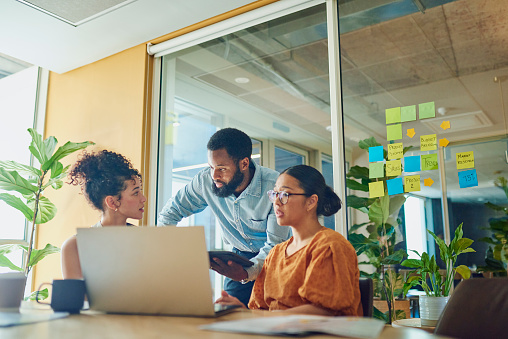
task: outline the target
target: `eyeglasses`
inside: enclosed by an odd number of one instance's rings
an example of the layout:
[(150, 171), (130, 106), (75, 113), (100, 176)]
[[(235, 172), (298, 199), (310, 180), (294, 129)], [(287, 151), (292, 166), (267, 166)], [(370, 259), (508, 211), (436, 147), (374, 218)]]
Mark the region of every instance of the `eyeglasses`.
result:
[(271, 202), (275, 202), (276, 198), (278, 197), (280, 202), (284, 205), (285, 204), (288, 202), (289, 196), (294, 195), (300, 195), (309, 196), (308, 194), (304, 193), (289, 193), (284, 191), (278, 192), (271, 190), (267, 191), (267, 192), (269, 199)]

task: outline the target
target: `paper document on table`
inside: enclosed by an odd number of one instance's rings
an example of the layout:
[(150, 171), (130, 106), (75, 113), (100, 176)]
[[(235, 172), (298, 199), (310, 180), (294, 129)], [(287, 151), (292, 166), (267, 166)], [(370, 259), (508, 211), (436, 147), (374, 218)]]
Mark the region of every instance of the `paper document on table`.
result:
[(225, 332), (249, 333), (254, 334), (277, 335), (302, 335), (314, 333), (322, 333), (341, 336), (360, 338), (377, 338), (383, 329), (385, 324), (383, 321), (377, 319), (360, 317), (336, 317), (303, 315), (293, 315), (289, 316), (264, 317), (241, 320), (218, 322), (212, 324), (201, 326), (200, 329)]

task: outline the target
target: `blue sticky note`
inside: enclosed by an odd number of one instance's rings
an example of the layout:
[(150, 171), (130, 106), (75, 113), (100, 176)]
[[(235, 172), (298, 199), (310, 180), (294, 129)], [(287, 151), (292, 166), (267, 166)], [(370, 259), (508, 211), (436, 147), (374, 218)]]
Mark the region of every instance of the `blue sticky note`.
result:
[(384, 160), (383, 147), (384, 146), (377, 146), (373, 147), (369, 147), (369, 162), (373, 162), (382, 161)]
[(406, 156), (408, 157), (404, 157), (404, 172), (417, 172), (421, 170), (421, 163), (420, 156)]
[(479, 185), (478, 184), (476, 169), (469, 169), (471, 170), (467, 170), (459, 172), (458, 173), (459, 180), (459, 184), (460, 188), (474, 187)]
[(388, 195), (391, 195), (400, 194), (404, 192), (403, 187), (403, 182), (401, 177), (397, 177), (399, 178), (390, 179), (386, 181), (388, 191)]

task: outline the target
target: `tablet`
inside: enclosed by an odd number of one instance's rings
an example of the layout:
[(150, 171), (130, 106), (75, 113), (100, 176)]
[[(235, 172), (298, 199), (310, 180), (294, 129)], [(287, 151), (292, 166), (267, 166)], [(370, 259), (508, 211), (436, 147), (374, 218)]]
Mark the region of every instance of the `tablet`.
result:
[(239, 255), (233, 252), (227, 251), (222, 251), (218, 250), (220, 251), (208, 251), (209, 255), (210, 261), (212, 261), (214, 257), (219, 259), (227, 263), (230, 260), (243, 266), (246, 267), (252, 266), (254, 263), (246, 258)]

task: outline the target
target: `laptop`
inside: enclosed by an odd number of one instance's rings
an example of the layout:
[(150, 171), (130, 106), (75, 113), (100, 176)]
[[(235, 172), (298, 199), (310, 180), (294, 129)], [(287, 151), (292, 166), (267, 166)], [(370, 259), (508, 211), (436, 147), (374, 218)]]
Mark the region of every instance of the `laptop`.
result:
[(235, 308), (214, 304), (209, 273), (209, 257), (206, 247), (204, 227), (200, 226), (186, 227), (137, 227), (113, 226), (98, 228), (78, 228), (77, 233), (78, 249), (82, 271), (85, 282), (90, 309), (112, 313), (165, 315), (212, 317), (222, 315)]

